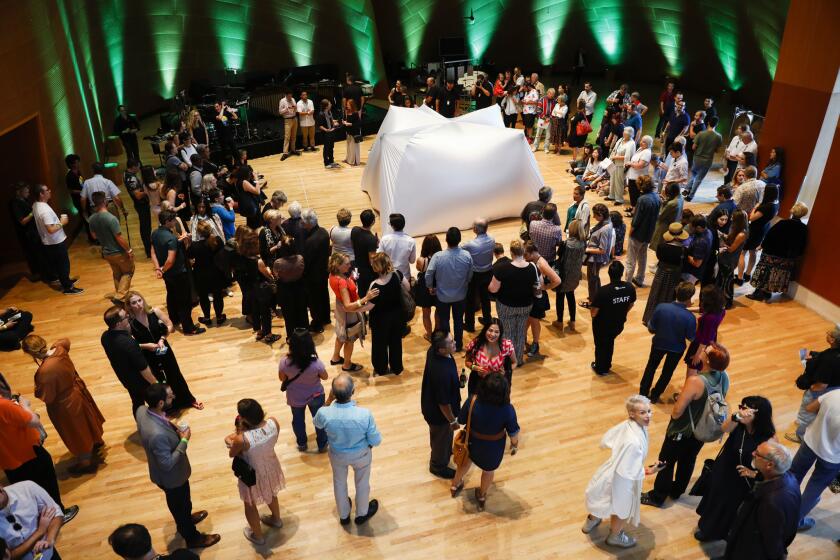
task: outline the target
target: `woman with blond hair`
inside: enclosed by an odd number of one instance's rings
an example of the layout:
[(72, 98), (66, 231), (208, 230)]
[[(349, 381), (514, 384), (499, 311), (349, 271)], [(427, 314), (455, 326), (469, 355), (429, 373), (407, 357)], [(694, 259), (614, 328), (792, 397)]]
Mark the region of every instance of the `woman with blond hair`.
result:
[(351, 229), (349, 225), (352, 219), (352, 213), (346, 208), (340, 208), (336, 215), (337, 224), (329, 229), (329, 235), (332, 246), (334, 252), (344, 254), (349, 258), (350, 264), (350, 269), (355, 268), (355, 257), (351, 237)]
[(202, 411), (204, 405), (193, 396), (181, 371), (173, 350), (168, 341), (168, 336), (174, 332), (174, 325), (166, 313), (159, 308), (150, 306), (139, 292), (131, 290), (125, 295), (124, 306), (130, 322), (131, 333), (139, 345), (152, 373), (159, 382), (166, 383), (171, 387), (175, 397), (171, 409), (175, 411), (191, 407)]
[(372, 337), (371, 359), (374, 370), (374, 375), (401, 374), (403, 370), (402, 353), (402, 336), (405, 329), (405, 318), (402, 306), (401, 289), (410, 290), (408, 279), (394, 269), (390, 259), (386, 253), (376, 253), (370, 257), (372, 270), (379, 276), (371, 283), (370, 290), (377, 288), (378, 294), (367, 299), (375, 305), (370, 312), (370, 325)]
[(513, 344), (516, 356), (516, 365), (520, 368), (524, 363), (525, 339), (525, 331), (528, 319), (533, 303), (535, 289), (542, 286), (536, 265), (526, 261), (524, 247), (522, 241), (514, 239), (510, 244), (511, 261), (493, 267), (493, 277), (488, 288), (489, 292), (495, 294), (497, 312), (504, 331)]
[(625, 533), (624, 528), (628, 521), (637, 527), (640, 519), (642, 484), (644, 477), (658, 472), (666, 466), (661, 462), (646, 468), (644, 464), (648, 451), (648, 429), (653, 412), (649, 398), (641, 395), (633, 395), (625, 400), (628, 418), (607, 431), (600, 443), (600, 447), (612, 450), (609, 459), (600, 466), (588, 484), (585, 494), (588, 513), (582, 528), (582, 533), (589, 534), (605, 519), (610, 520), (610, 531), (605, 544), (629, 549), (636, 544), (636, 540)]
[(96, 451), (103, 446), (103, 424), (105, 420), (84, 382), (78, 374), (69, 354), (70, 342), (67, 338), (58, 339), (48, 348), (46, 342), (42, 337), (30, 334), (22, 340), (22, 350), (31, 356), (38, 366), (34, 376), (35, 388), (35, 396), (45, 402), (50, 420), (67, 448), (76, 458), (75, 463), (67, 469), (74, 474), (85, 474), (95, 472), (97, 468)]
[(190, 134), (190, 135), (198, 144), (209, 145), (209, 138), (206, 126), (198, 110), (194, 109), (189, 112), (186, 124), (186, 127)]
[[(336, 337), (333, 354), (329, 364), (334, 365), (342, 364), (342, 370), (346, 372), (353, 372), (360, 371), (363, 367), (352, 362), (352, 357), (354, 342), (364, 336), (364, 319), (363, 312), (368, 311), (371, 307), (368, 302), (379, 295), (379, 290), (373, 287), (364, 297), (359, 298), (357, 287), (354, 279), (350, 273), (351, 265), (350, 257), (343, 253), (335, 252), (330, 257), (328, 266), (329, 272), (329, 285), (336, 297), (335, 314), (335, 331)], [(343, 358), (341, 354), (343, 348)]]
[(228, 282), (224, 272), (217, 263), (220, 251), (223, 251), (224, 240), (221, 233), (215, 230), (210, 221), (203, 221), (198, 223), (196, 230), (197, 240), (192, 242), (187, 249), (187, 256), (194, 260), (193, 267), (193, 278), (203, 316), (198, 319), (200, 323), (210, 326), (212, 321), (210, 316), (211, 304), (211, 298), (216, 317), (217, 325), (221, 325), (227, 320), (224, 311), (224, 290)]

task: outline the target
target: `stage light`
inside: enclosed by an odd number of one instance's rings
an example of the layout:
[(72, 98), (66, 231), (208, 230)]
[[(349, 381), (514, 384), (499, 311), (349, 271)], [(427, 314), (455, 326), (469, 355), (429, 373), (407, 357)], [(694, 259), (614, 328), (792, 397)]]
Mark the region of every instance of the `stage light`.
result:
[(223, 62), (227, 68), (243, 69), (250, 27), (251, 0), (241, 0), (235, 3), (220, 1), (212, 1), (212, 16), (215, 29), (215, 34)]
[(502, 0), (468, 0), (463, 3), (463, 16), (470, 21), (466, 22), (465, 29), (469, 54), (475, 63), (480, 63), (494, 35), (501, 17), (506, 7), (506, 2)]
[(99, 143), (101, 140), (94, 131), (93, 123), (90, 112), (86, 91), (88, 89), (85, 85), (82, 78), (81, 70), (76, 52), (73, 29), (71, 29), (66, 5), (64, 0), (58, 0), (57, 5), (61, 24), (67, 41), (69, 53), (78, 92), (81, 98), (82, 104), (85, 114), (85, 119), (89, 130), (91, 143), (94, 151), (95, 156), (98, 160), (100, 156), (99, 151)]
[(608, 64), (613, 65), (618, 64), (622, 61), (624, 53), (624, 46), (622, 42), (622, 17), (623, 3), (616, 0), (603, 0), (596, 3), (592, 3), (585, 6), (585, 15), (592, 33), (603, 53)]
[(719, 2), (713, 2), (706, 0), (701, 5), (705, 14), (714, 47), (731, 89), (738, 90), (742, 85), (738, 72), (738, 63), (737, 59), (739, 31), (735, 7)]
[(775, 77), (781, 41), (783, 34), (789, 3), (785, 0), (757, 4), (747, 3), (747, 12), (752, 24), (752, 30), (764, 59), (771, 79)]
[(408, 68), (420, 64), (419, 53), (432, 10), (435, 4), (435, 0), (398, 0), (397, 5), (400, 15), (400, 21), (406, 46), (406, 59), (405, 63)]
[(298, 0), (283, 0), (275, 4), (277, 20), (284, 32), (290, 50), (297, 66), (305, 66), (311, 64), (314, 40), (315, 24), (315, 12), (310, 2)]
[(543, 65), (550, 65), (553, 61), (556, 48), (567, 18), (572, 0), (534, 0), (532, 9), (537, 39), (540, 49), (540, 56)]
[(358, 58), (361, 78), (368, 80), (372, 85), (377, 83), (382, 73), (377, 38), (376, 25), (370, 0), (338, 0), (344, 14), (345, 22), (349, 29), (350, 37)]
[(118, 105), (124, 103), (124, 44), (125, 0), (110, 0), (101, 4), (101, 26), (102, 35), (106, 43), (106, 52), (111, 70), (115, 94)]
[(161, 77), (161, 88), (158, 92), (162, 98), (167, 99), (173, 96), (175, 88), (175, 83), (180, 62), (183, 39), (185, 32), (185, 16), (177, 11), (177, 7), (173, 2), (165, 0), (148, 0), (146, 9), (149, 19), (148, 26), (151, 31), (151, 35)]
[(680, 0), (659, 0), (655, 3), (645, 3), (643, 9), (655, 39), (661, 50), (669, 66), (669, 73), (676, 78), (682, 74), (682, 61), (680, 55), (681, 34), (682, 4)]

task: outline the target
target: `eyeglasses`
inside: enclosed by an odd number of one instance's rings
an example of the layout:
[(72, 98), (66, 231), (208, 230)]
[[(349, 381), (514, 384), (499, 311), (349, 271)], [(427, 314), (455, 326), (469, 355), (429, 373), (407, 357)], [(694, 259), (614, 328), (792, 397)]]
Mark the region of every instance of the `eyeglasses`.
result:
[(770, 458), (766, 457), (767, 456), (762, 455), (756, 450), (757, 451), (753, 451), (753, 455), (756, 457), (760, 458), (768, 462), (771, 462)]
[(742, 403), (738, 405), (739, 410), (743, 410), (748, 409), (750, 408), (746, 405)]
[(16, 516), (10, 514), (10, 515), (6, 516), (6, 521), (12, 526), (13, 530), (18, 531), (18, 532), (22, 530), (22, 524), (18, 523), (15, 517)]

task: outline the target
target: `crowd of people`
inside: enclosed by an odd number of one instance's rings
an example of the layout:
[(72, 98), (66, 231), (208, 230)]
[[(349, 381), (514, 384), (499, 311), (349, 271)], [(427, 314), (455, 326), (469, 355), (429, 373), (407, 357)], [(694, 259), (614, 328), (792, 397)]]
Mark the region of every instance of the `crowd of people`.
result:
[[(205, 408), (178, 365), (170, 334), (201, 335), (241, 314), (258, 343), (289, 345), (277, 369), (298, 451), (307, 452), (306, 410), (312, 416), (318, 453), (328, 453), (339, 524), (349, 525), (353, 508), (346, 481), (350, 466), (354, 472), (357, 526), (365, 523), (379, 511), (369, 489), (373, 449), (383, 441), (371, 412), (354, 402), (355, 377), (370, 366), (372, 376), (403, 374), (403, 343), (419, 306), (423, 337), (428, 343), (419, 406), (429, 429), (429, 473), (451, 482), (451, 497), (460, 495), (472, 464), (482, 471), (473, 501), (483, 511), (505, 454), (517, 455), (521, 432), (511, 391), (515, 370), (544, 355), (539, 340), (554, 298), (556, 328), (574, 333), (578, 306), (591, 315), (595, 375), (611, 375), (615, 344), (650, 270), (654, 272), (642, 321), (653, 336), (638, 394), (626, 399), (628, 419), (607, 432), (600, 444), (612, 451), (587, 488), (584, 533), (592, 535), (602, 520), (610, 519), (606, 544), (627, 549), (637, 543), (625, 528), (640, 521), (641, 505), (657, 507), (686, 493), (702, 444), (727, 438), (717, 457), (705, 466), (691, 493), (700, 496), (697, 540), (727, 540), (726, 558), (781, 557), (797, 532), (815, 526), (809, 513), (826, 487), (838, 488), (840, 415), (839, 328), (828, 333), (829, 350), (802, 354), (805, 371), (796, 386), (804, 392), (797, 430), (784, 437), (801, 445), (794, 458), (776, 438), (770, 401), (759, 395), (745, 397), (731, 416), (727, 404), (729, 351), (717, 342), (718, 330), (735, 302), (735, 287), (749, 281), (756, 290), (747, 297), (765, 301), (786, 290), (807, 241), (806, 206), (797, 202), (787, 219), (778, 220), (783, 149), (775, 148), (761, 174), (757, 170), (755, 138), (745, 125), (725, 150), (727, 175), (707, 216), (684, 207), (696, 194), (722, 141), (711, 97), (689, 118), (681, 93), (669, 82), (659, 99), (661, 154), (654, 154), (655, 140), (641, 131), (647, 108), (625, 84), (609, 95), (596, 143), (587, 144), (597, 95), (587, 81), (569, 116), (569, 87), (550, 88), (517, 70), (499, 74), (495, 84), (480, 78), (471, 92), (478, 109), (498, 103), (506, 124), (515, 128), (519, 118), (533, 150), (573, 148), (569, 172), (577, 183), (562, 209), (547, 186), (522, 209), (519, 235), (506, 247), (495, 241), (486, 218), (476, 217), (469, 241), (456, 226), (445, 231), (445, 247), (434, 234), (423, 238), (419, 251), (400, 212), (387, 217), (391, 233), (378, 238), (373, 210), (362, 210), (357, 226), (348, 208), (338, 210), (334, 226), (326, 229), (316, 211), (273, 191), (240, 150), (229, 165), (217, 166), (189, 132), (168, 145), (166, 165), (157, 170), (129, 156), (123, 180), (139, 219), (146, 266), (166, 287), (165, 309), (131, 288), (136, 259), (127, 235), (127, 207), (97, 161), (83, 182), (78, 155), (67, 155), (67, 181), (114, 280), (100, 345), (129, 396), (152, 483), (162, 490), (178, 531), (189, 549), (213, 546), (222, 536), (197, 530), (208, 511), (192, 509), (188, 450), (192, 433), (179, 411)], [(0, 540), (16, 558), (60, 558), (55, 548), (61, 526), (76, 517), (78, 507), (63, 505), (52, 459), (43, 446), (46, 430), (29, 402), (0, 378), (0, 461), (11, 484), (0, 491)], [(0, 315), (2, 349), (22, 349), (36, 361), (35, 396), (45, 402), (53, 426), (74, 457), (73, 474), (93, 474), (101, 462), (104, 418), (70, 358), (70, 341), (64, 337), (50, 344), (34, 333), (30, 313), (10, 307)], [(260, 547), (266, 543), (265, 531), (283, 528), (277, 496), (286, 479), (274, 448), (282, 427), (255, 399), (239, 400), (234, 431), (225, 438), (247, 519), (243, 537)], [(58, 285), (67, 296), (83, 292), (70, 274), (64, 216), (54, 214), (48, 186), (19, 184), (12, 211), (33, 275)], [(327, 100), (316, 117), (312, 101), (287, 95), (279, 104), (287, 130), (283, 161), (296, 154), (297, 123), (303, 128), (304, 151), (314, 151), (314, 127), (326, 133), (346, 127), (349, 164), (358, 164), (363, 97), (349, 76), (340, 124)], [(156, 558), (146, 527), (132, 523), (115, 529), (108, 542), (125, 559)], [(652, 405), (674, 402), (657, 464), (645, 467)], [(459, 96), (452, 82), (439, 89), (430, 77), (423, 102), (446, 116), (455, 116)], [(341, 369), (325, 390), (329, 372), (312, 339), (331, 325), (336, 338), (329, 364)], [(370, 337), (371, 364), (353, 362), (354, 346)], [(388, 95), (391, 104), (411, 106), (408, 91), (398, 82)], [(681, 359), (687, 368), (679, 393), (665, 394)], [(242, 309), (233, 314), (224, 301), (238, 288)], [(333, 168), (331, 136), (323, 146), (324, 166)], [(585, 270), (587, 298), (574, 301)], [(816, 468), (801, 495), (798, 487), (813, 464)], [(642, 480), (655, 474), (652, 490), (642, 493)], [(624, 216), (606, 205), (625, 206), (625, 190), (629, 199)], [(274, 332), (279, 317), (286, 335)], [(172, 558), (194, 558), (182, 550)], [(610, 282), (600, 284), (604, 267)]]

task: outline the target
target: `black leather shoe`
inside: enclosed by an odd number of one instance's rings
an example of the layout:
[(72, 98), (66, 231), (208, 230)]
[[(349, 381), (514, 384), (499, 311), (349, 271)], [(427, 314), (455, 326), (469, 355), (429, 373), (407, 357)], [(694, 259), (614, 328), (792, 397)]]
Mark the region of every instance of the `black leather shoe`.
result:
[(429, 471), (432, 474), (438, 477), (445, 479), (453, 479), (455, 475), (455, 470), (449, 467), (446, 467), (442, 469), (434, 469), (430, 468)]
[[(344, 526), (348, 525), (350, 522), (350, 515), (348, 514), (349, 515), (345, 518), (341, 518), (340, 520), (340, 524)], [(348, 496), (348, 501), (350, 505), (351, 510), (352, 508), (352, 501)]]
[(378, 509), (378, 501), (375, 499), (369, 501), (369, 509), (367, 514), (363, 516), (357, 516), (354, 521), (356, 525), (360, 525), (365, 523), (377, 513)]
[(661, 508), (663, 504), (654, 500), (650, 495), (649, 492), (641, 493), (641, 504), (656, 507)]

